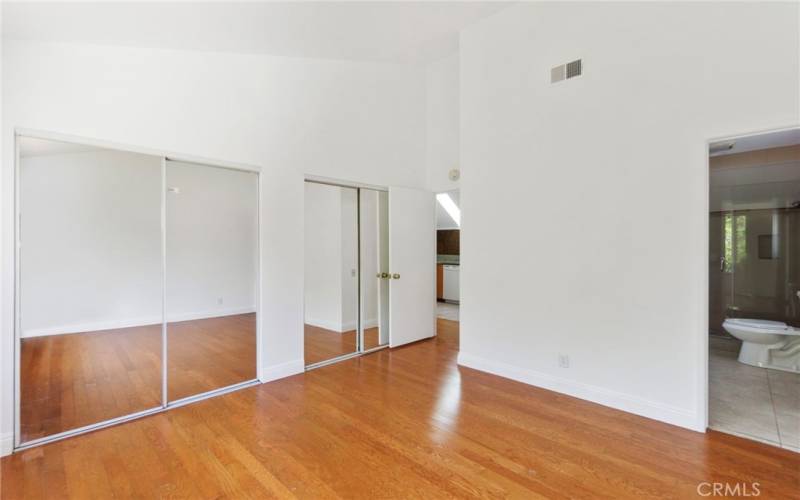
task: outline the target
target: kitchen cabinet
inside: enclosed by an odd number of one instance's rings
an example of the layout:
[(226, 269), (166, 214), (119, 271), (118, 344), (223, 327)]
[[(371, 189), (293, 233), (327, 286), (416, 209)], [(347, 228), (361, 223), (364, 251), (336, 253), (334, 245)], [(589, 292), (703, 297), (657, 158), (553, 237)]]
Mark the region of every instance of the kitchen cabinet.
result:
[(444, 300), (444, 283), (443, 281), (444, 277), (443, 272), (444, 264), (437, 264), (437, 280), (436, 278), (437, 286), (437, 295), (436, 293), (437, 300)]

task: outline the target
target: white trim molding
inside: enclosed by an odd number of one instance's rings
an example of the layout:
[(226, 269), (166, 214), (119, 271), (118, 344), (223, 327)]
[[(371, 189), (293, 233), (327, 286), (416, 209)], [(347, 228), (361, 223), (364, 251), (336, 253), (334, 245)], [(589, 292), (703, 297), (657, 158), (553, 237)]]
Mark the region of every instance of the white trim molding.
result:
[[(22, 332), (21, 338), (93, 332), (151, 325), (159, 325), (163, 322), (161, 316), (144, 317), (84, 323), (26, 330)], [(256, 312), (256, 307), (244, 307), (242, 308), (232, 308), (219, 310), (172, 314), (167, 319), (167, 323), (202, 319), (206, 319), (252, 313)]]
[(647, 400), (628, 394), (547, 374), (487, 359), (467, 353), (460, 352), (458, 356), (458, 365), (474, 369), (567, 395), (630, 413), (700, 432), (705, 432), (705, 427), (698, 425), (698, 417), (694, 412), (657, 402)]
[(13, 433), (9, 433), (0, 435), (0, 457), (8, 456), (8, 455), (12, 454), (14, 446), (13, 439)]
[[(314, 318), (306, 318), (304, 321), (305, 324), (338, 333), (344, 333), (356, 330), (358, 326), (356, 320), (343, 323), (339, 323), (322, 320), (318, 320)], [(364, 328), (371, 328), (379, 326), (378, 319), (369, 319), (365, 321)]]
[(342, 325), (338, 322), (333, 322), (325, 320), (318, 320), (314, 318), (306, 318), (304, 321), (305, 324), (316, 327), (335, 332), (342, 333), (346, 330), (342, 330)]
[(264, 383), (276, 380), (305, 372), (305, 364), (303, 359), (297, 359), (292, 361), (270, 366), (264, 366), (259, 381)]

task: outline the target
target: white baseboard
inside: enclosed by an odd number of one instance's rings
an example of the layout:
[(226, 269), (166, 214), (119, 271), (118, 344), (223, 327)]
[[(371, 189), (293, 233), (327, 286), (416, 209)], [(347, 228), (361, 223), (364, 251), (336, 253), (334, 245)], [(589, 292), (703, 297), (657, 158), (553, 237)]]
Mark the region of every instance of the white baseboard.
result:
[(168, 316), (168, 322), (174, 322), (221, 317), (234, 315), (254, 313), (256, 312), (256, 308), (252, 306), (248, 307), (243, 307), (222, 309), (218, 310), (184, 313), (177, 313)]
[[(342, 333), (354, 330), (357, 328), (357, 323), (354, 321), (340, 324), (340, 323), (326, 321), (313, 318), (307, 318), (303, 321), (309, 325), (338, 333)], [(376, 319), (365, 320), (365, 328), (378, 327), (378, 320)]]
[[(351, 321), (353, 322), (344, 323), (342, 326), (341, 332), (345, 332), (355, 330), (358, 326), (356, 321)], [(364, 328), (372, 328), (378, 326), (378, 319), (369, 319), (364, 321)]]
[(694, 412), (657, 402), (646, 400), (632, 395), (539, 372), (487, 359), (467, 353), (461, 352), (458, 357), (458, 364), (464, 366), (571, 396), (620, 410), (700, 432), (706, 432), (698, 423), (698, 417)]
[(305, 371), (305, 366), (303, 358), (263, 368), (260, 379), (259, 377), (260, 382), (264, 383), (294, 375)]
[(13, 451), (13, 434), (9, 433), (0, 435), (0, 457), (10, 455)]
[(341, 330), (341, 324), (337, 322), (331, 322), (324, 320), (319, 320), (315, 318), (305, 318), (304, 323), (308, 325), (320, 328), (327, 330), (341, 333), (344, 330)]
[[(90, 332), (143, 326), (161, 323), (161, 316), (152, 316), (108, 321), (90, 322), (26, 330), (22, 334), (22, 338)], [(168, 322), (174, 322), (213, 318), (241, 314), (252, 313), (257, 310), (253, 307), (240, 307), (207, 311), (180, 313), (173, 314), (168, 317)]]

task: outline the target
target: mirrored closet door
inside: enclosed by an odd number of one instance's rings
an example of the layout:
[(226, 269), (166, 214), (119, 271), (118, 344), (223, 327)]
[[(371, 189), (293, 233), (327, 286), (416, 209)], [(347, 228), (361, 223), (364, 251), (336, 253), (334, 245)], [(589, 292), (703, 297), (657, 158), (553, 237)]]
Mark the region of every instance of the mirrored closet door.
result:
[(256, 317), (258, 262), (258, 175), (252, 172), (198, 164), (166, 160), (166, 248), (167, 374), (168, 398), (170, 402), (239, 384), (256, 379)]
[(306, 366), (312, 368), (387, 346), (389, 342), (389, 267), (388, 195), (386, 191), (307, 181), (305, 185), (305, 256), (304, 353)]
[(361, 327), (363, 352), (389, 344), (389, 292), (390, 286), (388, 212), (388, 192), (362, 188), (359, 191), (359, 210), (361, 281)]
[(15, 448), (29, 447), (256, 383), (257, 379), (257, 331), (259, 224), (259, 184), (257, 172), (169, 160), (165, 157), (17, 135), (16, 189), (15, 320)]
[(23, 444), (162, 406), (162, 342), (161, 157), (33, 138), (19, 137), (17, 172), (17, 307), (16, 311), (18, 408), (16, 443)]
[(359, 295), (358, 286), (358, 189), (306, 181), (305, 186), (305, 262), (304, 285), (305, 289), (304, 320), (304, 352), (306, 365), (313, 365), (356, 353), (360, 350), (358, 330)]

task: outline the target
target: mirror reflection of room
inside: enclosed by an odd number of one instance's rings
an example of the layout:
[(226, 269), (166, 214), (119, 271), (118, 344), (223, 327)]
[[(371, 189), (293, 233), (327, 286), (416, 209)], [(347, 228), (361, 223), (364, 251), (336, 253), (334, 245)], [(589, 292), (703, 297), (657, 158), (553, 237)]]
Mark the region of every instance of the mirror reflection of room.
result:
[(305, 261), (304, 348), (306, 366), (354, 353), (359, 350), (357, 330), (358, 322), (358, 189), (310, 182), (305, 182)]
[(459, 321), (460, 289), (460, 233), (461, 219), (459, 190), (451, 191), (437, 194), (436, 213), (437, 243), (437, 253), (436, 257), (437, 265), (437, 318), (454, 321)]
[(166, 164), (166, 279), (168, 398), (173, 401), (256, 379), (256, 323), (258, 224), (258, 176), (253, 172), (168, 160)]
[(19, 314), (20, 358), (20, 441), (25, 442), (160, 406), (162, 401), (162, 360), (161, 157), (151, 156), (33, 138), (19, 138), (20, 248)]
[[(26, 443), (148, 411), (158, 410), (180, 399), (255, 380), (256, 376), (256, 312), (258, 265), (258, 177), (255, 173), (165, 160), (163, 157), (35, 138), (19, 137), (19, 310), (17, 315), (20, 359), (20, 443)], [(168, 324), (164, 322), (165, 298)]]

